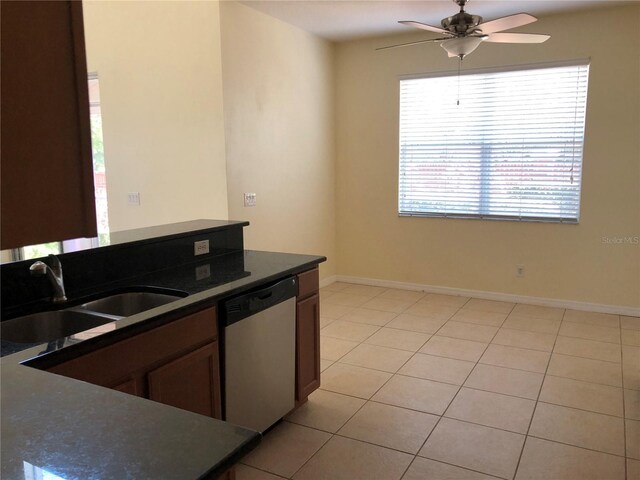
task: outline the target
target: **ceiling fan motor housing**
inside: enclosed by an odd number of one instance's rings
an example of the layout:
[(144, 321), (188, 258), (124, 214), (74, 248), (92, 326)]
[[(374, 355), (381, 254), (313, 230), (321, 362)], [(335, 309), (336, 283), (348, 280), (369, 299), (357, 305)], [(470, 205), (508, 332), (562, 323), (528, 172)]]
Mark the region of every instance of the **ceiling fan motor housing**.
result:
[(454, 15), (446, 18), (442, 20), (441, 24), (443, 28), (456, 35), (463, 35), (467, 33), (471, 33), (482, 21), (482, 17), (477, 15), (468, 14), (467, 12), (462, 11)]

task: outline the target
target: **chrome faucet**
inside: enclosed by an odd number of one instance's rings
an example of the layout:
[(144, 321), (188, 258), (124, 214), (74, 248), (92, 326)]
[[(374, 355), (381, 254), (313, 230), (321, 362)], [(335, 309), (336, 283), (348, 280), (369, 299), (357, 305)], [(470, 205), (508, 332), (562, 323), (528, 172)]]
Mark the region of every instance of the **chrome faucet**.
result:
[(49, 265), (41, 261), (37, 261), (30, 266), (30, 274), (33, 276), (48, 276), (53, 288), (52, 303), (62, 303), (67, 301), (63, 278), (62, 266), (58, 258), (55, 255), (51, 254), (48, 256), (49, 260)]

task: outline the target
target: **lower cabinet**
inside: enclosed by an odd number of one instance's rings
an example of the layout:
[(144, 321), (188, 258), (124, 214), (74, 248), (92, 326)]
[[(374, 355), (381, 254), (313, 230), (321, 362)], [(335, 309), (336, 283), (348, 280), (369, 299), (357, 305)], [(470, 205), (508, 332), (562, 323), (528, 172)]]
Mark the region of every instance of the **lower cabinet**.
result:
[(215, 418), (221, 419), (221, 401), (216, 308), (209, 308), (86, 354), (49, 368), (50, 372), (96, 384)]
[(220, 378), (218, 366), (218, 342), (213, 342), (193, 352), (178, 358), (148, 373), (149, 399), (165, 404), (216, 418), (221, 418), (220, 401)]
[(319, 285), (318, 268), (311, 270), (298, 275), (298, 291), (296, 315), (296, 405), (306, 402), (307, 396), (320, 387), (320, 318)]

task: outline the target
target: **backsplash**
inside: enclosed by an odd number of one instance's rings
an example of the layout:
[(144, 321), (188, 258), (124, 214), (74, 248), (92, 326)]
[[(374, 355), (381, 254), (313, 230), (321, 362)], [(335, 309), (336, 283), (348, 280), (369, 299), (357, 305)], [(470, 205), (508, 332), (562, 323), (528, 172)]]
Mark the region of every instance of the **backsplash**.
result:
[[(108, 246), (58, 255), (62, 265), (67, 296), (71, 300), (88, 294), (112, 283), (125, 279), (142, 276), (148, 273), (191, 263), (200, 262), (208, 258), (244, 250), (243, 229), (249, 222), (232, 222), (208, 220), (196, 221), (122, 232), (113, 235), (115, 242)], [(48, 301), (51, 294), (51, 286), (47, 277), (32, 277), (28, 269), (37, 259), (0, 265), (2, 320), (10, 317), (14, 311), (26, 305)], [(210, 250), (206, 255), (194, 256), (194, 241), (209, 240)]]

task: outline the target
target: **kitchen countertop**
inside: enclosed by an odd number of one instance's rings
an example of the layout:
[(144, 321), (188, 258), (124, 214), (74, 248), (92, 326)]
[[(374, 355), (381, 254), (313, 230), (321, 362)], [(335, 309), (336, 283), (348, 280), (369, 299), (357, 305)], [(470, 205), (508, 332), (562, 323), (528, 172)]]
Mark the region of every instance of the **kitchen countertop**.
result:
[[(110, 285), (111, 289), (150, 286), (180, 290), (190, 295), (169, 304), (113, 322), (107, 332), (68, 337), (54, 342), (32, 346), (1, 358), (2, 399), (0, 404), (2, 421), (1, 475), (3, 479), (25, 479), (38, 468), (67, 479), (114, 478), (214, 478), (228, 468), (260, 441), (260, 434), (227, 423), (108, 389), (45, 372), (31, 367), (46, 365), (49, 360), (74, 356), (214, 304), (218, 301), (287, 276), (302, 272), (324, 261), (326, 257), (255, 251), (244, 251), (205, 259), (186, 265), (147, 274)], [(16, 348), (3, 342), (3, 355)]]

